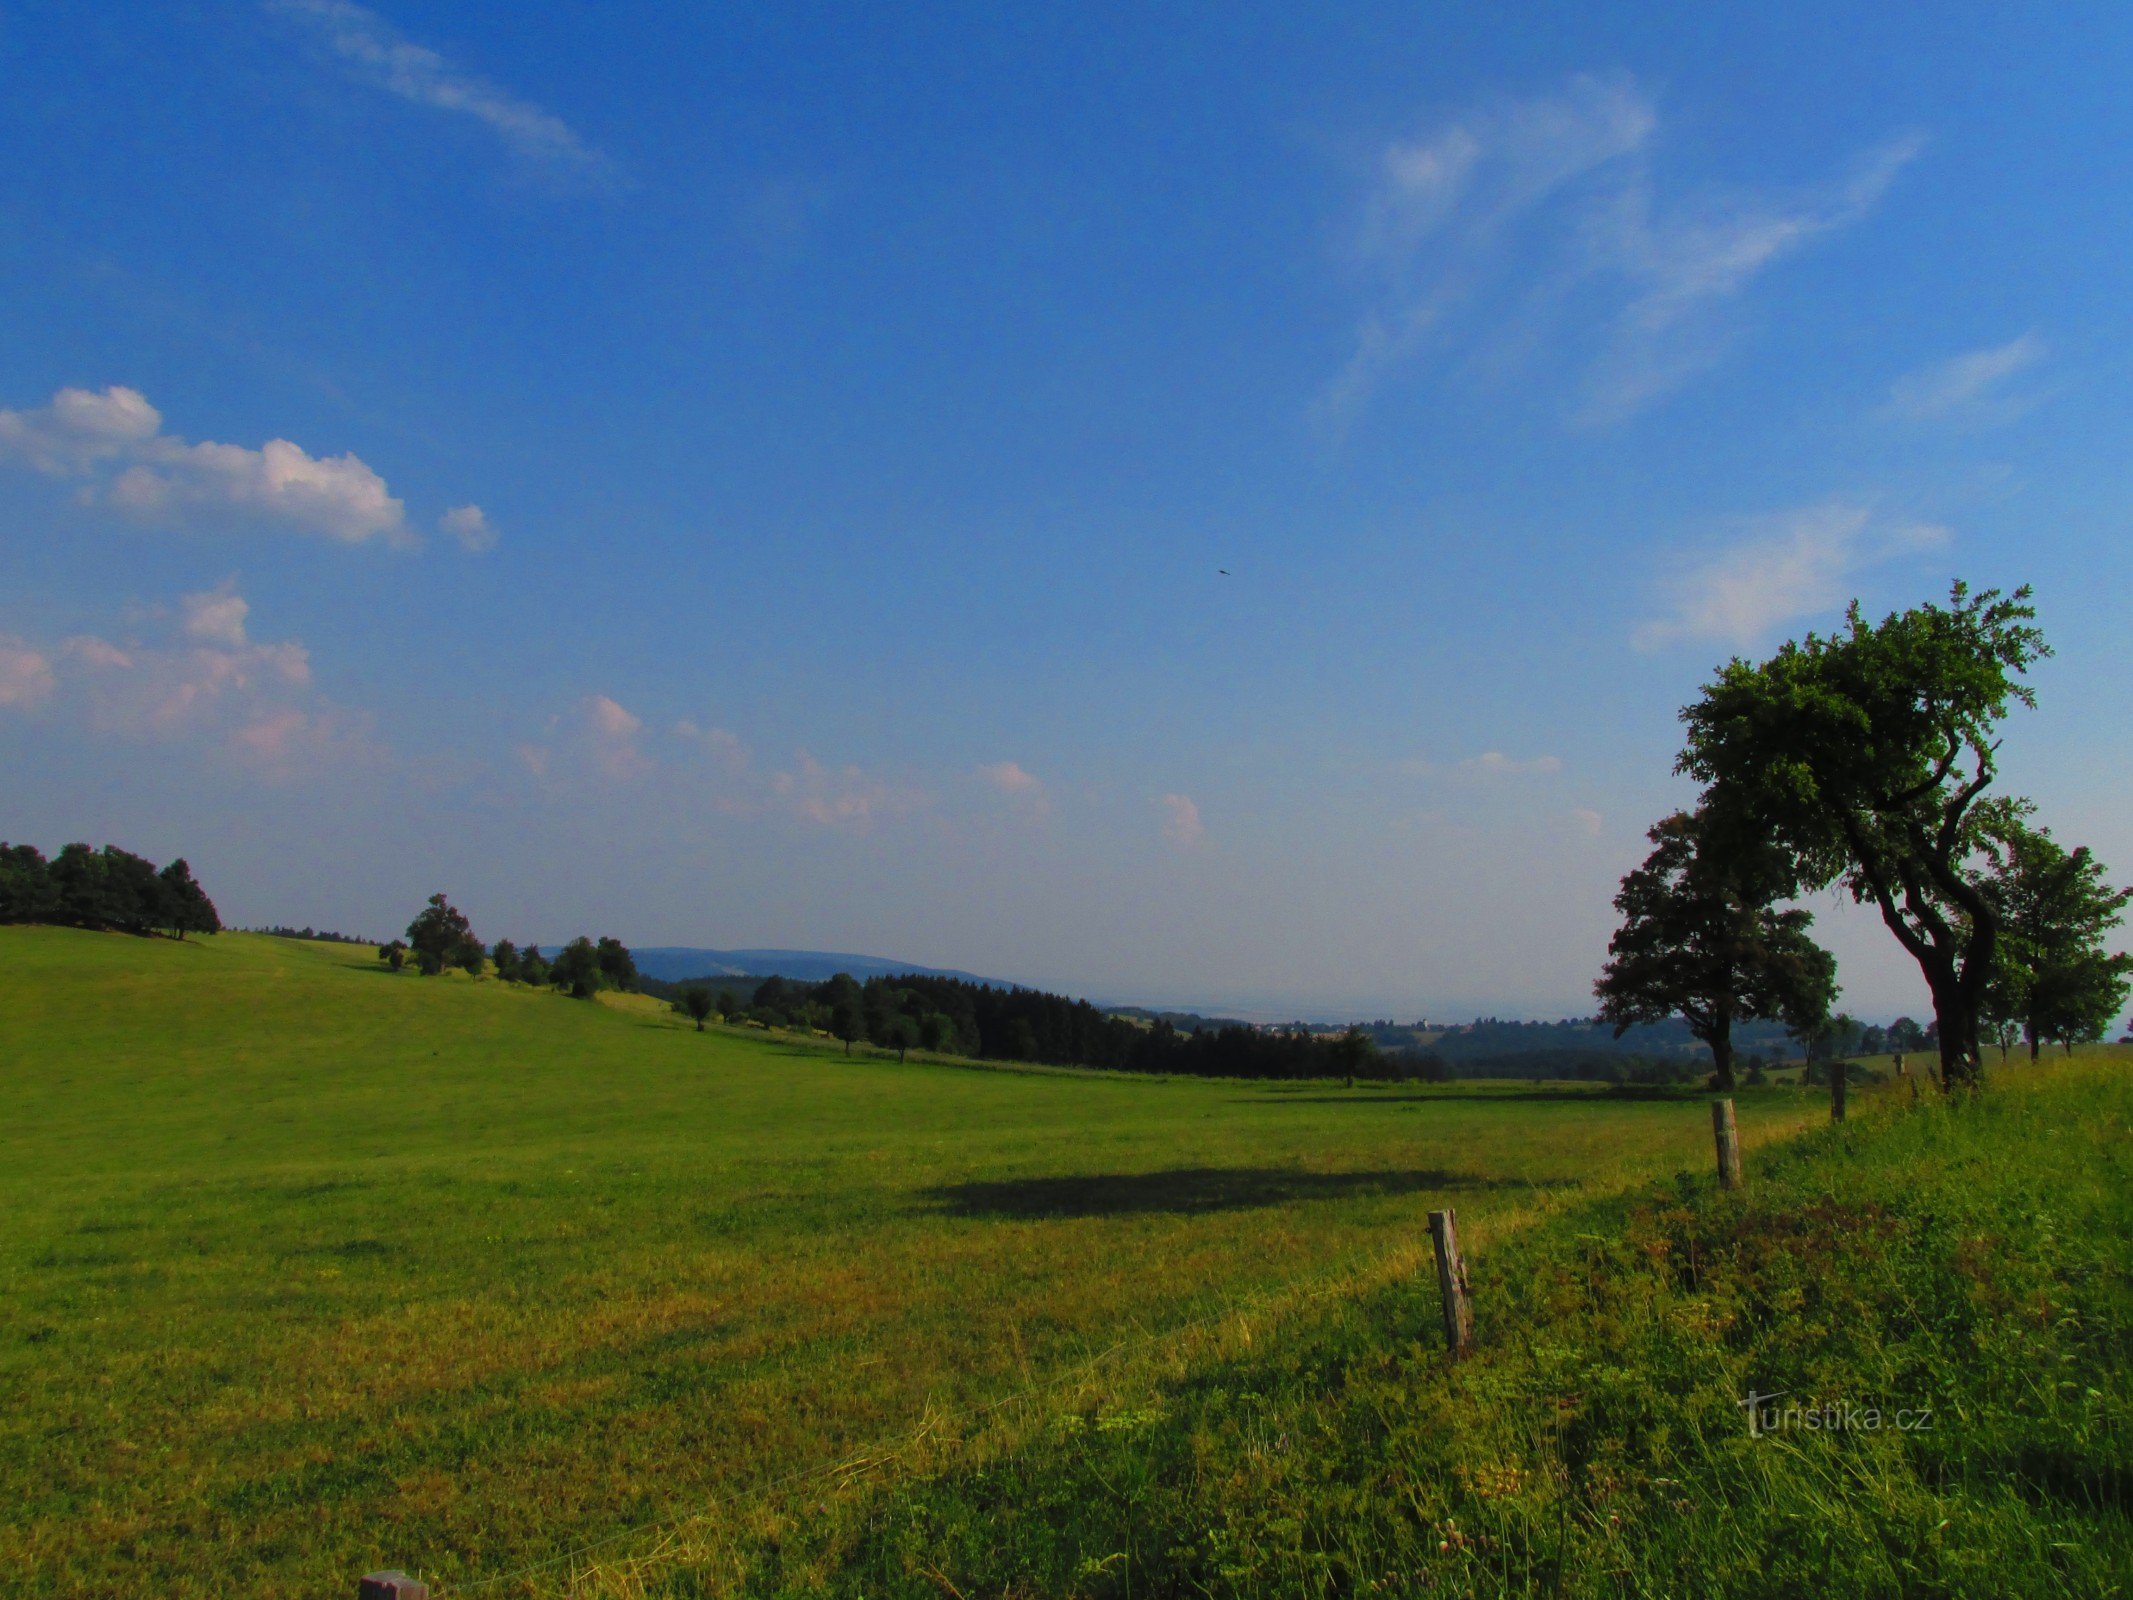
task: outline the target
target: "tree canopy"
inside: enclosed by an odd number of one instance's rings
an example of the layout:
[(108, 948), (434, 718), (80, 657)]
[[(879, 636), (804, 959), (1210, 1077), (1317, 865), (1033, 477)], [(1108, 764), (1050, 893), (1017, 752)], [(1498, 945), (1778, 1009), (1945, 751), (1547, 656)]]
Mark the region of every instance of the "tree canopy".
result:
[(219, 914), (182, 857), (159, 871), (151, 861), (109, 844), (97, 850), (84, 843), (69, 843), (49, 863), (34, 846), (0, 843), (0, 923), (45, 923), (143, 935), (160, 933), (183, 939), (189, 933), (215, 934), (223, 928)]
[(1767, 841), (1728, 828), (1722, 816), (1677, 811), (1648, 832), (1654, 848), (1643, 864), (1625, 876), (1614, 904), (1624, 917), (1595, 990), (1603, 1017), (1619, 1036), (1635, 1026), (1679, 1015), (1709, 1047), (1720, 1086), (1734, 1085), (1732, 1026), (1741, 1020), (1775, 1020), (1802, 1034), (1822, 1026), (1837, 991), (1834, 959), (1808, 936), (1813, 916), (1803, 909), (1775, 909), (1794, 886), (1793, 867), (1785, 852)]
[(1735, 658), (1682, 714), (1688, 738), (1677, 767), (1705, 784), (1705, 803), (1787, 851), (1805, 888), (1840, 882), (1862, 903), (1871, 903), (1923, 973), (1934, 1001), (1945, 1080), (1965, 1079), (1976, 1071), (1979, 1011), (1994, 965), (2000, 918), (1980, 887), (1975, 808), (1996, 777), (1997, 728), (2012, 706), (2035, 704), (2022, 675), (2050, 650), (2034, 622), (2029, 590), (1972, 592), (1957, 582), (1946, 606), (1927, 604), (1869, 623), (1854, 603), (1840, 632), (1787, 644), (1761, 665)]
[(1989, 1021), (2020, 1028), (2034, 1058), (2044, 1040), (2070, 1045), (2100, 1039), (2122, 1009), (2133, 982), (2133, 956), (2107, 951), (2104, 941), (2121, 920), (2133, 890), (2112, 888), (2106, 868), (2086, 846), (2067, 850), (2044, 828), (2030, 826), (2026, 802), (1999, 801), (1986, 808), (1979, 822), (1990, 867), (1980, 890), (2000, 923), (1995, 969), (1983, 1006)]

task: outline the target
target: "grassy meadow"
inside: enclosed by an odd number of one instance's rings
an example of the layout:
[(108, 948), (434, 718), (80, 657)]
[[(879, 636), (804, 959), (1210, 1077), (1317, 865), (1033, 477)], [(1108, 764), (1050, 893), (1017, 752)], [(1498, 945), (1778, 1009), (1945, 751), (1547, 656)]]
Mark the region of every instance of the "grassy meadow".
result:
[[(716, 1592), (748, 1579), (763, 1551), (990, 1437), (1004, 1451), (1073, 1409), (1088, 1384), (1160, 1380), (1427, 1263), (1426, 1210), (1453, 1203), (1475, 1247), (1624, 1186), (1709, 1163), (1708, 1121), (1699, 1102), (1466, 1086), (1391, 1090), (1158, 1079), (922, 1062), (685, 1023), (652, 1007), (590, 1004), (486, 981), (387, 974), (365, 948), (236, 935), (180, 943), (44, 928), (0, 928), (0, 1462), (0, 1594), (144, 1597), (337, 1595), (378, 1564), (419, 1569), (445, 1593), (541, 1594), (646, 1583), (646, 1553), (688, 1550), (671, 1593)], [(1740, 1100), (1750, 1146), (1817, 1121), (1818, 1100), (1777, 1089)]]

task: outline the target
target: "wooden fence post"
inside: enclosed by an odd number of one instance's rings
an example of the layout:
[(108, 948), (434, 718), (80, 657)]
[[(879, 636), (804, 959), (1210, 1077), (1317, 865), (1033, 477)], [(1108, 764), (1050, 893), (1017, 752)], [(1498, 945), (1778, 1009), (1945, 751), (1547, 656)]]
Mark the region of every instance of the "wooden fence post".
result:
[(1718, 1180), (1721, 1188), (1731, 1190), (1740, 1188), (1742, 1180), (1734, 1101), (1730, 1098), (1721, 1098), (1712, 1103), (1712, 1118), (1717, 1159)]
[(1448, 1349), (1456, 1357), (1465, 1353), (1472, 1341), (1472, 1319), (1470, 1291), (1466, 1267), (1457, 1240), (1454, 1211), (1447, 1209), (1429, 1212), (1429, 1218), (1443, 1307), (1443, 1318)]
[(358, 1600), (429, 1600), (430, 1590), (428, 1585), (395, 1568), (364, 1575), (359, 1582)]
[(1846, 1117), (1848, 1063), (1840, 1058), (1831, 1063), (1831, 1117), (1834, 1122), (1843, 1122)]

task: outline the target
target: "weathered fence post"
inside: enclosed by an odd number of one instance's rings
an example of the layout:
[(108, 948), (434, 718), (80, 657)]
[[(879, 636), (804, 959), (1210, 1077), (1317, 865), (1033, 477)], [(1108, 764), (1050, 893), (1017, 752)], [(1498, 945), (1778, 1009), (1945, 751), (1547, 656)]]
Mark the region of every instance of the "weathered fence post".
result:
[(1741, 1169), (1734, 1102), (1731, 1098), (1721, 1098), (1712, 1103), (1712, 1115), (1719, 1185), (1725, 1189), (1738, 1189), (1741, 1185)]
[(1467, 1271), (1457, 1240), (1454, 1211), (1448, 1209), (1429, 1212), (1429, 1218), (1443, 1307), (1443, 1318), (1448, 1349), (1456, 1358), (1468, 1349), (1472, 1340), (1472, 1313)]
[(358, 1600), (429, 1600), (430, 1592), (428, 1585), (395, 1568), (363, 1575), (359, 1583)]
[(1848, 1063), (1840, 1059), (1833, 1061), (1831, 1068), (1831, 1117), (1834, 1122), (1843, 1122), (1846, 1117)]

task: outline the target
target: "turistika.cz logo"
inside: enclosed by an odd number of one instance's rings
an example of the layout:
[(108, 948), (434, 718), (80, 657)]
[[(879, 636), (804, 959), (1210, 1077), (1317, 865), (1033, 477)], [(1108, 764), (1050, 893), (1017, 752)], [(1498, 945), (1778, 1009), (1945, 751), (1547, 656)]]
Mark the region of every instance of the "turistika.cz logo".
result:
[(1931, 1406), (1885, 1410), (1879, 1406), (1844, 1400), (1819, 1399), (1784, 1405), (1775, 1403), (1786, 1399), (1790, 1391), (1762, 1394), (1752, 1392), (1735, 1403), (1745, 1411), (1750, 1437), (1789, 1431), (1826, 1432), (1872, 1432), (1890, 1428), (1903, 1432), (1932, 1431), (1934, 1410)]

